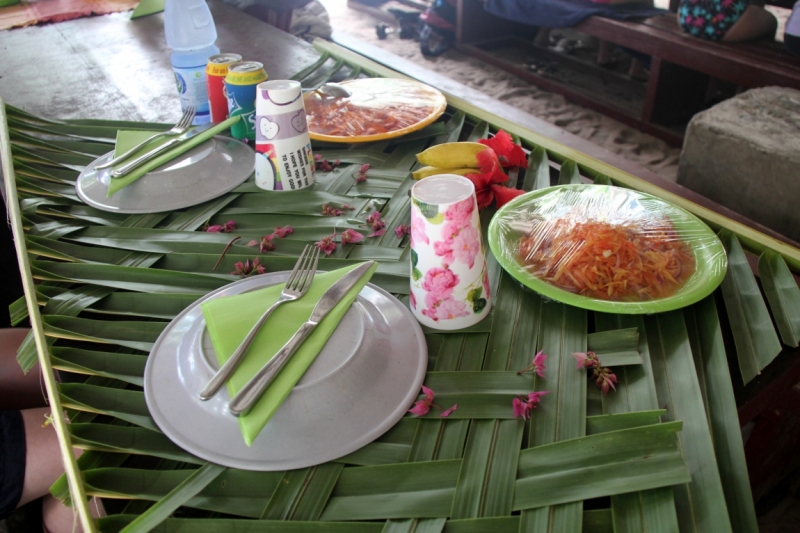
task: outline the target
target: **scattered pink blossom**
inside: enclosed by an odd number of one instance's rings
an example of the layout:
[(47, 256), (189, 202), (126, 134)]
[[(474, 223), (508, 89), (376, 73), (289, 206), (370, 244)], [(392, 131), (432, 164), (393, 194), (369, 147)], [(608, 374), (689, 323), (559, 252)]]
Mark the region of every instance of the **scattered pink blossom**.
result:
[(375, 211), (366, 218), (366, 222), (371, 226), (372, 231), (367, 237), (375, 237), (383, 235), (386, 232), (385, 227), (386, 223), (382, 220), (380, 211)]
[(273, 235), (278, 238), (283, 238), (287, 235), (293, 233), (293, 228), (289, 225), (288, 225), (284, 227), (279, 226), (274, 229)]
[(424, 399), (416, 401), (413, 407), (408, 411), (414, 414), (420, 416), (427, 414), (433, 404), (434, 396), (434, 392), (426, 386), (422, 385), (422, 391), (425, 395)]
[(351, 205), (347, 204), (342, 204), (341, 207), (341, 209), (349, 211), (351, 211), (355, 210), (355, 207)]
[(319, 241), (315, 243), (317, 247), (327, 255), (329, 255), (335, 250), (336, 246), (336, 234), (335, 229), (332, 235), (324, 237)]
[(344, 213), (345, 212), (341, 210), (333, 207), (328, 204), (323, 204), (322, 209), (322, 214), (326, 216), (338, 216)]
[(222, 225), (212, 225), (207, 227), (205, 231), (208, 232), (225, 233), (229, 233), (235, 230), (235, 220), (229, 220), (228, 222)]
[(584, 353), (580, 352), (573, 353), (573, 357), (577, 360), (576, 368), (580, 369), (584, 368), (591, 369), (592, 373), (592, 378), (597, 386), (601, 389), (605, 396), (611, 389), (616, 390), (615, 385), (618, 381), (616, 376), (609, 368), (603, 367), (597, 355), (592, 350)]
[(409, 234), (410, 234), (412, 228), (408, 225), (401, 225), (403, 224), (399, 225), (395, 228), (395, 233), (398, 238), (403, 238), (404, 235)]
[(576, 359), (576, 369), (593, 368), (596, 364), (597, 359), (594, 352), (575, 352), (571, 355)]
[(254, 258), (251, 263), (249, 259), (244, 262), (237, 262), (234, 264), (235, 270), (230, 274), (239, 275), (243, 277), (248, 277), (254, 275), (264, 274), (266, 271), (263, 265), (260, 264), (258, 258)]
[(527, 371), (534, 370), (539, 377), (545, 378), (544, 370), (546, 370), (545, 363), (547, 357), (549, 357), (540, 350), (534, 357), (530, 365), (524, 369), (517, 372), (518, 376), (519, 375)]
[(521, 395), (515, 398), (512, 403), (514, 415), (514, 418), (522, 417), (524, 419), (529, 419), (533, 410), (537, 407), (541, 400), (541, 397), (549, 393), (549, 391), (540, 391), (538, 392), (533, 392), (527, 395)]
[[(423, 385), (422, 386), (422, 391), (425, 395), (424, 399), (416, 401), (413, 406), (408, 412), (418, 416), (424, 416), (430, 411), (431, 407), (435, 407), (438, 409), (443, 409), (433, 403), (435, 394), (433, 390)], [(455, 404), (441, 413), (439, 417), (448, 417), (453, 411), (457, 410), (458, 406), (459, 405)]]
[(367, 172), (371, 166), (368, 164), (362, 164), (359, 169), (355, 176), (356, 183), (360, 183), (366, 181), (367, 177)]
[(320, 154), (314, 154), (315, 170), (323, 171), (328, 172), (332, 171), (335, 167), (340, 165), (340, 160), (336, 160), (332, 163), (326, 159), (322, 158)]
[(458, 404), (454, 404), (454, 405), (444, 411), (440, 414), (440, 417), (446, 418), (447, 417), (453, 412), (458, 409)]
[(596, 385), (601, 388), (604, 395), (608, 393), (610, 389), (616, 390), (615, 385), (617, 381), (616, 375), (608, 368), (601, 368), (600, 370), (596, 370), (594, 376)]
[(364, 235), (359, 232), (352, 229), (347, 229), (343, 231), (341, 238), (341, 244), (355, 243), (359, 242), (364, 239)]
[(274, 250), (275, 247), (272, 241), (274, 234), (270, 234), (272, 235), (262, 236), (259, 245), (259, 252), (263, 253)]

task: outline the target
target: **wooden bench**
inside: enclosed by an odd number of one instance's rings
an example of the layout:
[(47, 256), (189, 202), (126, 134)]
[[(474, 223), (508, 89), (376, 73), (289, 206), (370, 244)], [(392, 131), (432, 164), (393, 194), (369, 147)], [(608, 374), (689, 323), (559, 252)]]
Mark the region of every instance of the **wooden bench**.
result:
[[(709, 106), (707, 95), (710, 82), (721, 84), (731, 94), (744, 89), (776, 85), (800, 89), (800, 61), (785, 51), (782, 42), (762, 41), (743, 43), (718, 43), (695, 38), (682, 31), (673, 13), (634, 22), (592, 17), (571, 29), (651, 56), (650, 74), (645, 86), (642, 105), (635, 109), (621, 107), (618, 103), (600, 100), (585, 89), (568, 85), (528, 69), (500, 54), (492, 53), (499, 41), (518, 40), (519, 45), (538, 49), (542, 53), (553, 53), (532, 43), (535, 28), (501, 19), (484, 11), (481, 0), (458, 0), (456, 47), (464, 53), (481, 59), (544, 88), (562, 94), (571, 100), (599, 111), (640, 130), (657, 136), (676, 146), (681, 146), (684, 126), (695, 113)], [(560, 59), (569, 63), (569, 56), (562, 54)]]

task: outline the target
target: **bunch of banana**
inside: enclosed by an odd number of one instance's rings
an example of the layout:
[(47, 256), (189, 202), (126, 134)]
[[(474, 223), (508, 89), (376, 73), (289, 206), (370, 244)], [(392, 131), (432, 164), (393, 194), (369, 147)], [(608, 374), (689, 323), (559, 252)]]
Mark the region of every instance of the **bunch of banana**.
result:
[(471, 142), (454, 142), (435, 145), (417, 154), (417, 161), (424, 166), (411, 174), (416, 181), (429, 176), (443, 174), (454, 174), (463, 175), (473, 173), (480, 173), (477, 154), (488, 148), (485, 144)]

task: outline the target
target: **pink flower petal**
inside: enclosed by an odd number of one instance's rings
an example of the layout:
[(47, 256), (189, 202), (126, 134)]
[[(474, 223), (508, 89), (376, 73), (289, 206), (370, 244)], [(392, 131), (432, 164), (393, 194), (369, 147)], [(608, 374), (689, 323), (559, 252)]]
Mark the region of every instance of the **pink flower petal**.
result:
[(362, 241), (365, 237), (361, 233), (352, 229), (347, 229), (342, 232), (341, 242), (342, 244), (355, 243)]
[(533, 392), (528, 395), (529, 401), (530, 402), (536, 404), (540, 402), (542, 396), (543, 396), (549, 393), (551, 391), (540, 391), (538, 392)]
[(430, 409), (430, 405), (424, 401), (420, 400), (420, 401), (415, 402), (414, 406), (407, 412), (420, 416), (423, 416), (428, 413)]
[(545, 369), (546, 371), (545, 362), (548, 356), (541, 351), (539, 351), (534, 357), (532, 363), (538, 376), (545, 378), (544, 371)]
[(427, 387), (423, 385), (422, 386), (422, 391), (426, 396), (426, 400), (432, 401), (434, 398), (434, 391)]
[(455, 404), (440, 414), (440, 417), (447, 417), (454, 411), (458, 409), (458, 404)]
[(585, 353), (579, 352), (575, 352), (571, 355), (576, 359), (576, 369), (581, 369), (585, 367), (585, 363), (588, 357), (589, 356)]
[(293, 228), (289, 225), (288, 225), (284, 227), (279, 226), (275, 228), (274, 232), (273, 232), (275, 236), (279, 238), (283, 238), (287, 235), (293, 233)]

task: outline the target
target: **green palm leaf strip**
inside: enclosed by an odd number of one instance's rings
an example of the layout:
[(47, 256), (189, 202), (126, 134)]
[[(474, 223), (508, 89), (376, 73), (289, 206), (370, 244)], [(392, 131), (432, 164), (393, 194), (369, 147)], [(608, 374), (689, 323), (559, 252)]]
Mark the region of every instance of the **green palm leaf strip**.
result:
[(642, 358), (638, 351), (639, 337), (639, 331), (636, 327), (592, 333), (587, 336), (587, 350), (595, 352), (604, 366), (642, 365)]
[(721, 288), (736, 347), (740, 371), (745, 384), (751, 380), (781, 352), (781, 346), (762, 295), (742, 249), (736, 236), (728, 231), (722, 231), (719, 235), (728, 253), (728, 269)]
[(528, 155), (528, 166), (523, 184), (522, 189), (528, 191), (536, 190), (546, 188), (550, 186), (550, 166), (547, 152), (543, 147), (536, 145)]
[(194, 472), (171, 492), (131, 522), (121, 531), (127, 533), (151, 531), (157, 525), (166, 519), (181, 506), (195, 496), (222, 473), (226, 468), (212, 463), (207, 463)]
[(559, 174), (558, 185), (575, 184), (583, 184), (577, 164), (572, 160), (566, 160), (562, 165)]
[[(587, 313), (583, 310), (557, 303), (548, 303), (548, 312), (543, 314), (538, 347), (548, 356), (545, 378), (536, 378), (537, 390), (549, 390), (549, 394), (543, 398), (531, 417), (527, 441), (529, 449), (579, 438), (585, 436), (586, 396), (585, 374), (574, 368), (572, 352), (586, 352)], [(549, 531), (577, 531), (582, 521), (583, 507), (579, 497), (568, 502), (554, 502), (552, 508), (526, 503), (514, 504), (514, 509), (522, 509), (520, 531), (532, 532)], [(517, 483), (516, 496), (522, 502), (522, 488)]]
[(771, 251), (766, 251), (760, 257), (758, 263), (758, 269), (763, 288), (783, 343), (796, 348), (800, 342), (800, 289), (785, 262), (779, 255)]
[(515, 510), (534, 508), (613, 494), (618, 494), (688, 482), (691, 476), (683, 460), (676, 435), (681, 428), (681, 422), (671, 422), (589, 436), (527, 449), (520, 453), (516, 495), (513, 506)]
[(725, 353), (721, 330), (714, 299), (710, 296), (698, 303), (683, 310), (693, 356), (705, 404), (724, 493), (733, 529), (736, 533), (758, 533), (758, 526), (746, 464), (743, 444), (736, 403), (730, 378), (731, 374)]
[(682, 420), (684, 427), (680, 437), (681, 447), (692, 478), (689, 484), (674, 487), (675, 497), (681, 531), (710, 531), (724, 533), (732, 530), (705, 410), (697, 408), (704, 403), (695, 368), (686, 326), (680, 310), (646, 317), (644, 321), (658, 398), (658, 405), (666, 409), (665, 421)]

